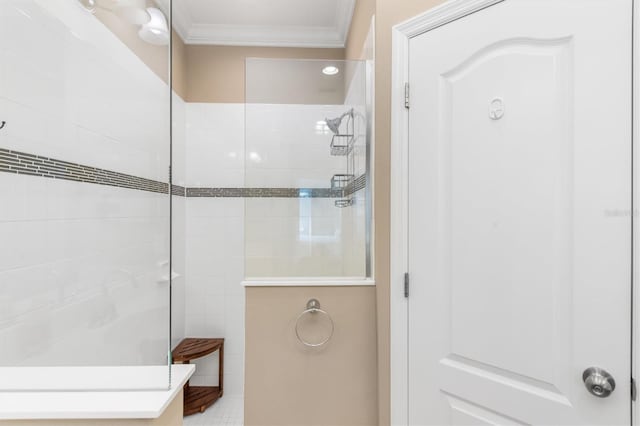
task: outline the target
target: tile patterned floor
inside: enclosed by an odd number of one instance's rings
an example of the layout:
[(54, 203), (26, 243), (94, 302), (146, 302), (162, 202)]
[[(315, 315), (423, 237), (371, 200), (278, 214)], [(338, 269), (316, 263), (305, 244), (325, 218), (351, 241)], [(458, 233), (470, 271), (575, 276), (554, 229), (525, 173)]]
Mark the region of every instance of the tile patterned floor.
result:
[(184, 422), (184, 426), (243, 426), (244, 402), (242, 397), (228, 396), (224, 396), (203, 413), (185, 417)]

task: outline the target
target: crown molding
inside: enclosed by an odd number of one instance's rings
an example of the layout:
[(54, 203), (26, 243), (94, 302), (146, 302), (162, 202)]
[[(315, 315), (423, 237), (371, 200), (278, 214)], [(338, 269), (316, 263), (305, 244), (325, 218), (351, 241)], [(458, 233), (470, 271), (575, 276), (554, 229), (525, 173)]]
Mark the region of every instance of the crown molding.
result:
[(190, 14), (183, 1), (178, 2), (173, 2), (172, 26), (185, 43), (188, 35), (189, 29), (192, 24), (192, 20)]
[(343, 41), (343, 46), (341, 47), (346, 47), (348, 37), (355, 10), (356, 0), (343, 0), (338, 2), (338, 6), (336, 10), (336, 18), (335, 16), (336, 28), (340, 36)]
[[(343, 0), (338, 3), (335, 18), (335, 25), (331, 27), (291, 27), (269, 26), (221, 25), (198, 24), (194, 23), (185, 2), (174, 2), (173, 19), (172, 25), (186, 44), (242, 46), (281, 47), (332, 48), (344, 48), (346, 43), (355, 7), (355, 0)], [(161, 2), (167, 0), (155, 0)]]
[(260, 46), (283, 47), (313, 47), (340, 48), (344, 47), (344, 40), (335, 28), (290, 27), (283, 27), (212, 25), (193, 24), (189, 29), (184, 43), (191, 44), (208, 44), (238, 46)]

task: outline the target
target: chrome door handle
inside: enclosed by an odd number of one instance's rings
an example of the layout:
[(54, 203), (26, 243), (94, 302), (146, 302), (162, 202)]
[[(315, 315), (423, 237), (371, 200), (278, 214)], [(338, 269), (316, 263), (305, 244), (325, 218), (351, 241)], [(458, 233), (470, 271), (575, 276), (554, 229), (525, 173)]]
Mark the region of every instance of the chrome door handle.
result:
[(595, 367), (590, 367), (583, 372), (583, 381), (588, 391), (593, 395), (600, 398), (607, 398), (614, 390), (616, 385), (613, 377), (608, 372), (603, 369)]

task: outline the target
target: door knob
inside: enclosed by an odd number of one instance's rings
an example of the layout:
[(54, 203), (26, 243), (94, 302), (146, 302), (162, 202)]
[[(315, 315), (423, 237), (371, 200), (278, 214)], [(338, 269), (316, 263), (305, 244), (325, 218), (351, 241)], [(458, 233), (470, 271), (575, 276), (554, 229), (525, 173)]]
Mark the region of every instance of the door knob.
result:
[(613, 377), (608, 372), (603, 369), (595, 367), (590, 367), (583, 372), (583, 379), (585, 386), (590, 393), (595, 396), (601, 398), (607, 398), (614, 390), (616, 385)]

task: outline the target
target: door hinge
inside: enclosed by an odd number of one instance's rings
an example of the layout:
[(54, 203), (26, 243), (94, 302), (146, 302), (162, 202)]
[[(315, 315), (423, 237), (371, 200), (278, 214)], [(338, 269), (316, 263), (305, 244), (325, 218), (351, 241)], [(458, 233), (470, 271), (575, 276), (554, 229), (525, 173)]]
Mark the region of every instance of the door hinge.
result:
[(405, 83), (405, 108), (409, 109), (410, 107), (410, 95), (409, 82)]
[(409, 274), (408, 272), (404, 274), (404, 297), (407, 298), (409, 297)]
[(637, 395), (637, 391), (636, 382), (634, 378), (632, 376), (631, 381), (631, 399), (632, 401), (636, 401)]

